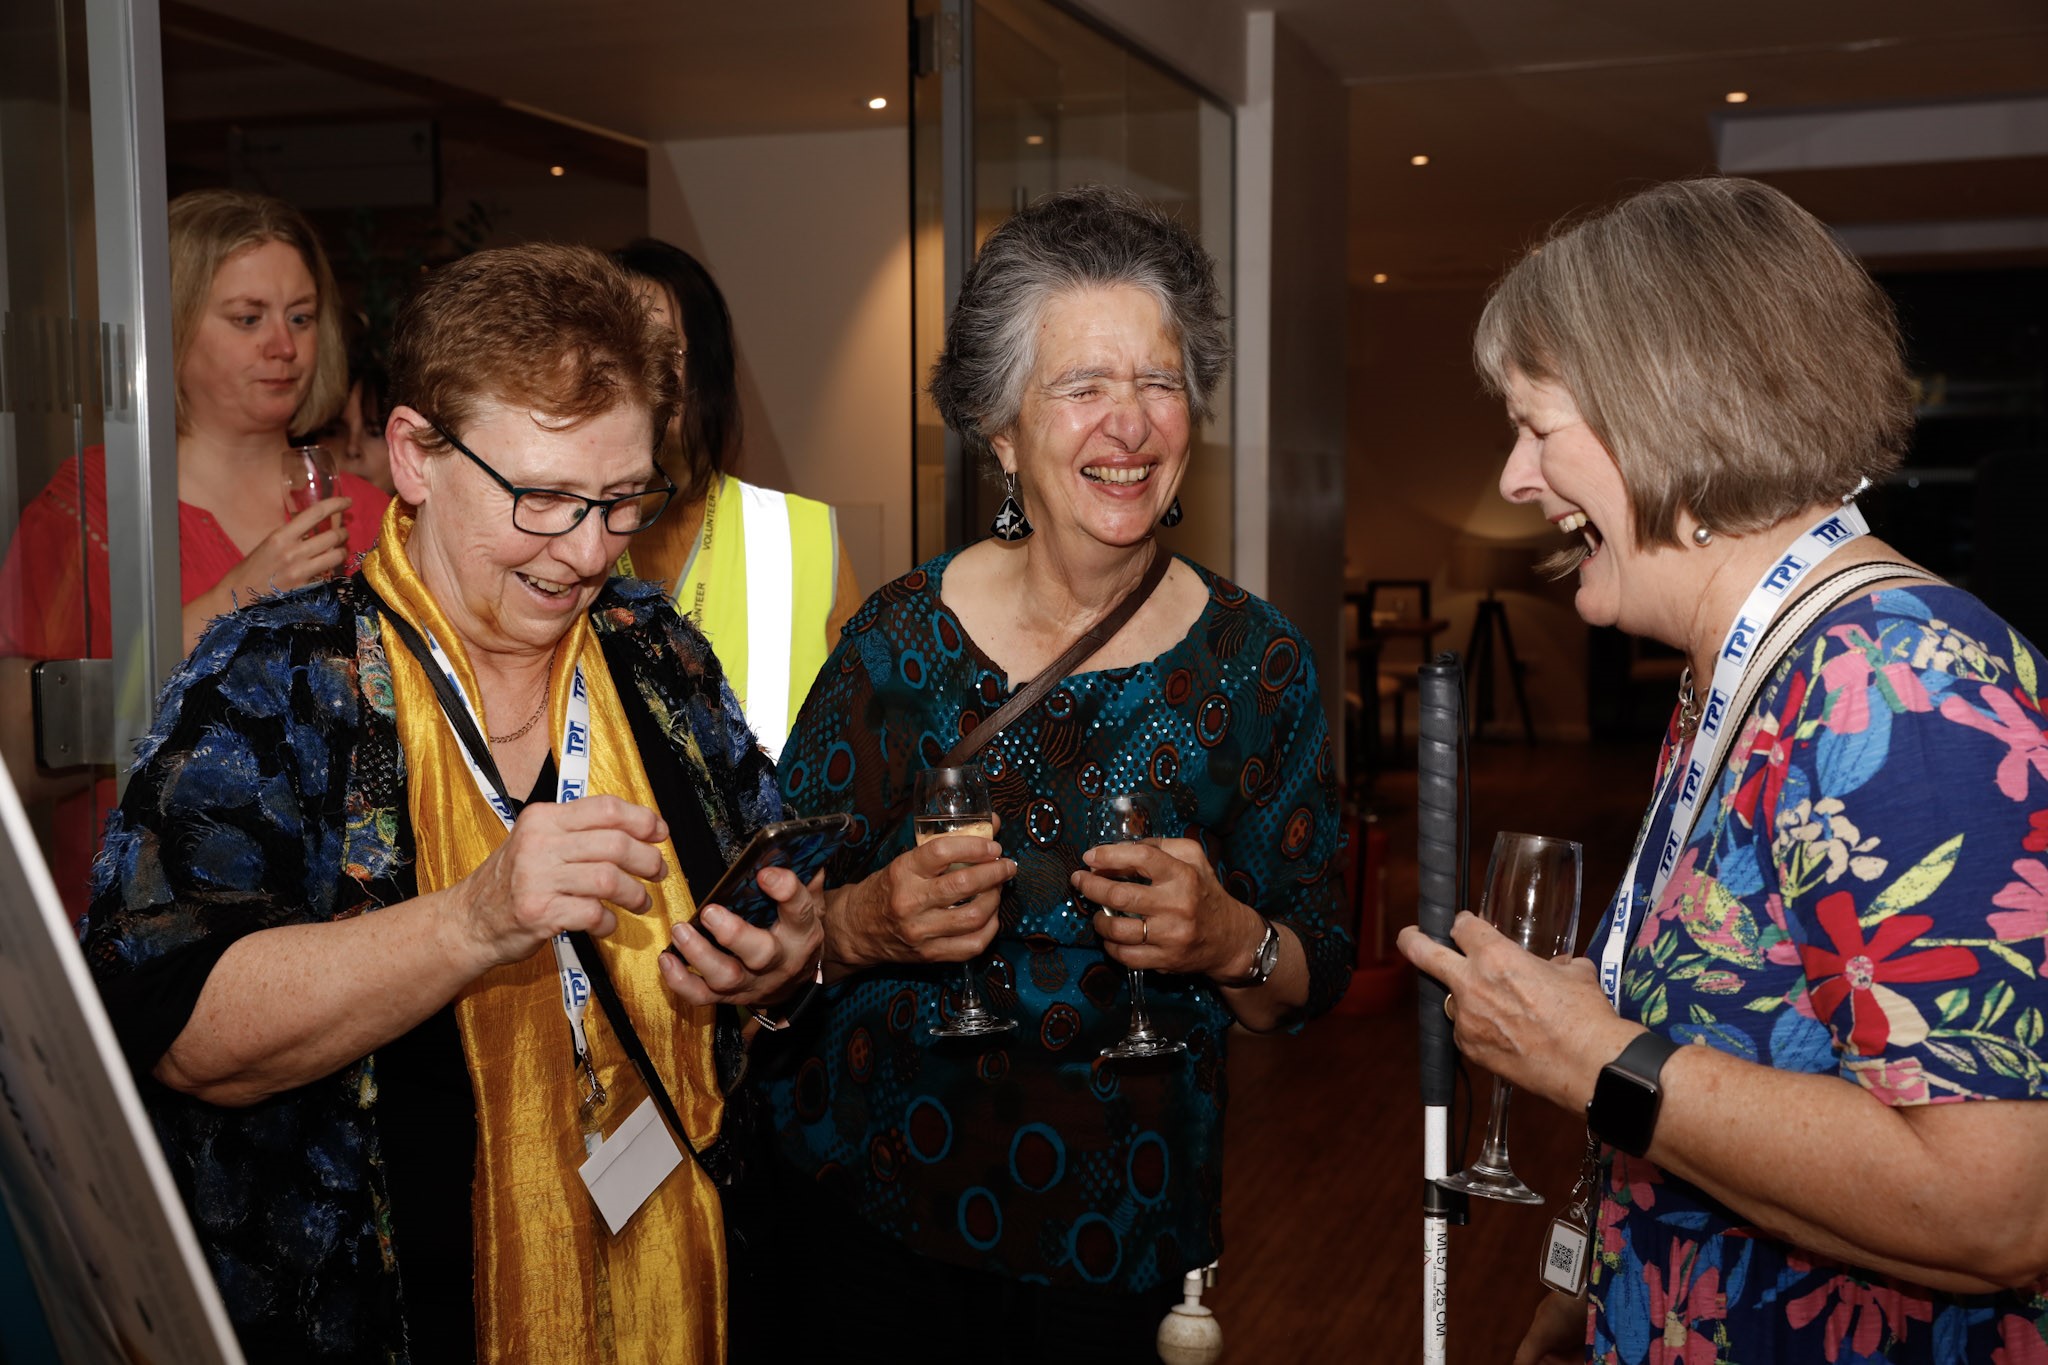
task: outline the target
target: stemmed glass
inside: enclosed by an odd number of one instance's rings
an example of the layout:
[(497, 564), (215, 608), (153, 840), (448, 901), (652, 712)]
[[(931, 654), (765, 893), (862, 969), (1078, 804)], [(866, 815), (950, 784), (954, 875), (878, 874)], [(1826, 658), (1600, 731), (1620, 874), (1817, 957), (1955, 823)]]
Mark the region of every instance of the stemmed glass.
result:
[[(1486, 918), (1525, 949), (1547, 959), (1575, 944), (1582, 880), (1582, 848), (1580, 843), (1546, 836), (1505, 832), (1497, 835), (1490, 859), (1482, 909)], [(1472, 1195), (1520, 1204), (1541, 1205), (1545, 1200), (1517, 1177), (1510, 1166), (1506, 1129), (1512, 1086), (1496, 1076), (1493, 1087), (1491, 1112), (1480, 1158), (1463, 1171), (1439, 1182)]]
[(289, 447), (281, 455), (285, 510), (288, 517), (295, 516), (319, 502), (334, 496), (335, 466), (332, 458), (324, 448), (313, 442)]
[[(1085, 833), (1089, 847), (1142, 840), (1157, 834), (1155, 813), (1148, 799), (1136, 793), (1101, 797), (1091, 804)], [(1101, 1058), (1120, 1061), (1158, 1058), (1186, 1052), (1185, 1044), (1157, 1032), (1151, 1025), (1145, 1002), (1142, 969), (1126, 968), (1131, 990), (1130, 1020), (1123, 1038), (1099, 1052)], [(1120, 874), (1096, 869), (1096, 874), (1113, 880), (1144, 881), (1134, 874)]]
[[(992, 805), (984, 776), (978, 767), (941, 767), (919, 771), (914, 778), (913, 835), (918, 846), (951, 834), (994, 839), (995, 833)], [(976, 982), (975, 962), (962, 963), (959, 1008), (951, 1021), (943, 1018), (929, 1029), (932, 1036), (947, 1038), (978, 1037), (1015, 1030), (1016, 1022), (987, 1010)]]

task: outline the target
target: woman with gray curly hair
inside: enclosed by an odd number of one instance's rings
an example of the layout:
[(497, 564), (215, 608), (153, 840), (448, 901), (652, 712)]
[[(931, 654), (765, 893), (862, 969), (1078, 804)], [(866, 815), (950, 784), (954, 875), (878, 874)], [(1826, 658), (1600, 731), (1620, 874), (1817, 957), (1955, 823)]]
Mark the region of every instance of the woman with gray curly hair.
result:
[[(930, 389), (949, 425), (1001, 471), (1010, 492), (988, 539), (938, 557), (881, 590), (854, 617), (798, 718), (780, 767), (785, 800), (800, 813), (850, 812), (857, 835), (827, 871), (826, 1004), (764, 1066), (788, 1182), (824, 1193), (800, 1203), (829, 1345), (849, 1359), (934, 1360), (971, 1340), (980, 1359), (1150, 1359), (1152, 1332), (1186, 1272), (1218, 1256), (1225, 1043), (1231, 1023), (1268, 1030), (1322, 1011), (1345, 989), (1351, 953), (1336, 911), (1337, 796), (1312, 657), (1298, 630), (1264, 601), (1158, 546), (1156, 528), (1175, 523), (1192, 438), (1228, 368), (1228, 339), (1210, 259), (1188, 231), (1126, 192), (1093, 186), (1045, 198), (993, 232), (963, 284)], [(913, 792), (926, 769), (966, 764), (986, 778), (996, 835), (913, 840)], [(1097, 817), (1112, 798), (1142, 794), (1154, 812), (1143, 842), (1103, 843)], [(1154, 1057), (1104, 1056), (1127, 1034), (1138, 971), (1145, 971)], [(1043, 699), (1007, 715), (1001, 708), (1043, 675)], [(980, 1037), (959, 1038), (958, 1022), (979, 1004), (986, 1017)]]

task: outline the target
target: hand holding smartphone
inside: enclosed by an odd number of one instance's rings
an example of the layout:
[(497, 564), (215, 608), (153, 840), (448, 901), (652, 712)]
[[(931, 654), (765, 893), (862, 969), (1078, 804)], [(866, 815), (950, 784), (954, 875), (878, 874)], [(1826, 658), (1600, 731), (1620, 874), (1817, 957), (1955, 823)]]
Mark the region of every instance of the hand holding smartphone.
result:
[[(852, 817), (839, 813), (768, 824), (759, 828), (701, 903), (720, 905), (758, 928), (772, 927), (780, 912), (779, 903), (763, 891), (758, 884), (759, 873), (770, 867), (784, 867), (808, 884), (844, 843), (851, 833)], [(694, 925), (699, 933), (717, 945), (700, 920)], [(672, 945), (666, 951), (677, 953)]]

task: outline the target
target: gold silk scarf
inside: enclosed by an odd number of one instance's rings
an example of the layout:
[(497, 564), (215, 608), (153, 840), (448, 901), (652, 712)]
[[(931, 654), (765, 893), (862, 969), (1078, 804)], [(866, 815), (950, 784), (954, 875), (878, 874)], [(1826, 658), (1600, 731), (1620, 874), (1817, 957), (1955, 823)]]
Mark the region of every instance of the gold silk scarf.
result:
[[(457, 997), (456, 1012), (475, 1100), (478, 1139), (472, 1202), (479, 1360), (632, 1365), (724, 1360), (726, 1270), (719, 1192), (687, 1154), (616, 1237), (605, 1226), (576, 1170), (584, 1155), (578, 1116), (579, 1089), (555, 959), (546, 947), (521, 962), (492, 969)], [(696, 914), (672, 846), (664, 842), (665, 879), (647, 886), (655, 904), (641, 915), (617, 911), (618, 929), (598, 942), (601, 956), (658, 1072), (664, 1079), (693, 1145), (702, 1150), (718, 1133), (723, 1104), (712, 1056), (713, 1010), (681, 1006), (661, 983), (657, 964), (672, 925)], [(427, 675), (387, 622), (381, 637), (390, 666), (422, 895), (451, 887), (475, 870), (508, 836), (503, 823), (480, 794)], [(556, 655), (550, 683), (549, 724), (558, 750), (574, 669), (582, 664), (593, 734), (589, 789), (651, 807), (656, 803), (588, 615), (580, 615)], [(471, 699), (481, 697), (466, 650), (404, 551), (415, 520), (394, 499), (362, 571), (387, 604), (442, 647)], [(585, 1025), (598, 1077), (615, 1098), (603, 1127), (609, 1133), (644, 1091), (602, 1011), (593, 1000)]]

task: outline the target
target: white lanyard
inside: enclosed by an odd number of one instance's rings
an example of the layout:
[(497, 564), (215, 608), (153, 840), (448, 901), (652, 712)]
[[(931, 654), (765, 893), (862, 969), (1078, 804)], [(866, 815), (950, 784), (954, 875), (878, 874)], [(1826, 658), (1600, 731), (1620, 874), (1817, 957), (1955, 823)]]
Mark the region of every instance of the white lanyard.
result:
[[(1867, 523), (1853, 503), (1827, 516), (1802, 535), (1760, 579), (1744, 602), (1720, 649), (1669, 827), (1643, 907), (1657, 905), (1695, 825), (1708, 780), (1717, 771), (1733, 732), (1723, 733), (1729, 724), (1740, 724), (1741, 717), (1728, 714), (1748, 669), (1770, 665), (1771, 660), (1755, 657), (1756, 645), (1792, 592), (1829, 554), (1869, 532)], [(1637, 905), (1634, 897), (1637, 874), (1649, 830), (1669, 788), (1670, 772), (1653, 799), (1650, 816), (1641, 830), (1610, 915), (1607, 938), (1602, 950), (1600, 977), (1602, 987), (1619, 1013), (1622, 966), (1634, 934)]]
[[(569, 699), (559, 746), (557, 802), (565, 803), (587, 795), (592, 743), (588, 697), (580, 662), (573, 672)], [(590, 1103), (601, 1104), (605, 1096), (592, 1062), (584, 1024), (591, 995), (589, 979), (566, 933), (555, 934), (552, 944), (560, 978), (562, 1005), (570, 1027), (576, 1060), (583, 1073)], [(478, 763), (466, 744), (458, 744), (477, 789), (510, 831), (515, 815)], [(467, 708), (479, 735), (486, 734), (483, 723), (448, 657), (430, 632), (425, 632), (431, 655)]]

